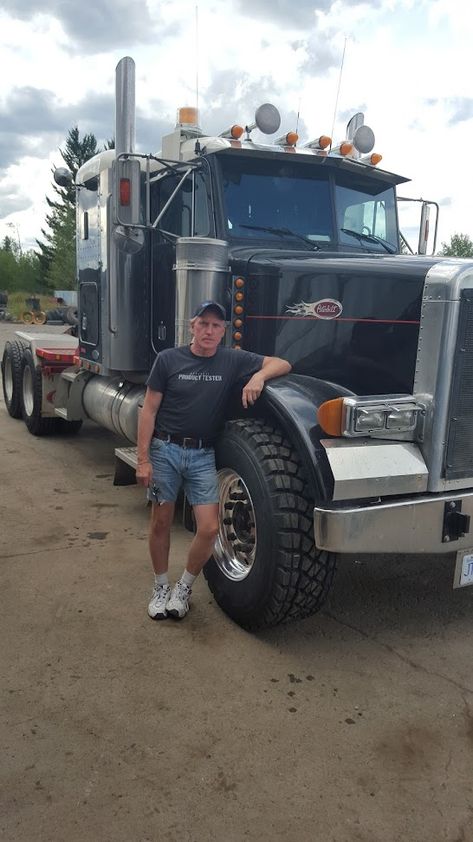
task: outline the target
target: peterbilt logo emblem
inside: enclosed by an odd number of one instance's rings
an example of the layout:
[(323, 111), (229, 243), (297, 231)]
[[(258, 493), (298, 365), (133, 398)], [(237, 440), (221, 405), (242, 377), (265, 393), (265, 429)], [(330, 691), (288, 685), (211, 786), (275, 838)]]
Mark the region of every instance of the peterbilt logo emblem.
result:
[(293, 305), (287, 306), (286, 310), (288, 314), (296, 316), (312, 316), (320, 319), (329, 320), (338, 318), (342, 314), (343, 308), (342, 304), (338, 300), (328, 298), (309, 303), (303, 301)]

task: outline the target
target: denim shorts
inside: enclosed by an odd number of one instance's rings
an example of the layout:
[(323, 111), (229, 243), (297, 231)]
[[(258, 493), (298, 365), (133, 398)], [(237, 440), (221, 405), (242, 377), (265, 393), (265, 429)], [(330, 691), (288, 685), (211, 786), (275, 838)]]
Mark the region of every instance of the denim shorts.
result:
[(153, 483), (148, 489), (148, 499), (154, 503), (175, 502), (182, 485), (190, 505), (214, 504), (218, 503), (219, 497), (217, 475), (215, 463), (215, 453), (213, 448), (202, 448), (196, 449), (184, 448), (179, 445), (153, 437), (150, 446), (150, 459), (153, 469)]

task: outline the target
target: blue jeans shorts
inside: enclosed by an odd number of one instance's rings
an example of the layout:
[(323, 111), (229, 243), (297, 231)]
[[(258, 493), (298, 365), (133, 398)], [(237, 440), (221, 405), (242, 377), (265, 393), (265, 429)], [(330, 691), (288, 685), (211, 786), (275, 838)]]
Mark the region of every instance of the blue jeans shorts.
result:
[(153, 437), (150, 446), (150, 459), (153, 469), (153, 481), (148, 490), (148, 500), (154, 503), (175, 502), (182, 485), (190, 505), (214, 504), (218, 503), (219, 497), (217, 475), (215, 463), (215, 453), (213, 448), (202, 448), (196, 449), (184, 448), (179, 445)]

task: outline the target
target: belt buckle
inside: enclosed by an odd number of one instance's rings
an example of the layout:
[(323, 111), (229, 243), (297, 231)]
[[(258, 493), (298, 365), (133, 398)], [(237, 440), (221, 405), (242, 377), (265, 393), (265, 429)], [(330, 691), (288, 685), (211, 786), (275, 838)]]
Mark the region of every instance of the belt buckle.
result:
[(192, 443), (195, 441), (192, 437), (183, 437), (182, 443), (182, 447), (186, 449), (194, 447)]

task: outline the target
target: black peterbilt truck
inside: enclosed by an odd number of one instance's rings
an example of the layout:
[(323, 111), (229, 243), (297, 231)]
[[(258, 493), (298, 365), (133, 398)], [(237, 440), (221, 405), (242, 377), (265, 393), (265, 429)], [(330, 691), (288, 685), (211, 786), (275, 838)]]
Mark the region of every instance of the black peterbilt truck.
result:
[[(395, 188), (407, 180), (379, 168), (373, 150), (374, 136), (359, 114), (348, 124), (346, 140), (334, 148), (324, 135), (298, 148), (296, 134), (287, 133), (268, 146), (252, 141), (253, 127), (274, 135), (280, 119), (275, 107), (262, 105), (250, 127), (233, 126), (217, 137), (204, 134), (193, 110), (181, 110), (175, 130), (163, 139), (159, 155), (134, 152), (134, 63), (127, 57), (117, 67), (116, 148), (96, 155), (77, 172), (77, 226), (78, 336), (21, 332), (5, 347), (2, 366), (5, 400), (11, 417), (22, 417), (32, 435), (50, 434), (62, 426), (74, 433), (86, 417), (136, 443), (137, 419), (147, 375), (158, 351), (188, 341), (188, 319), (200, 301), (213, 298), (224, 304), (228, 319), (226, 344), (288, 359), (293, 373), (268, 383), (252, 411), (244, 411), (237, 395), (216, 448), (220, 485), (220, 529), (214, 552), (204, 571), (210, 588), (222, 610), (248, 630), (308, 616), (321, 607), (331, 587), (338, 555), (346, 553), (444, 553), (448, 562), (456, 552), (454, 586), (473, 584), (473, 535), (469, 524), (473, 507), (473, 262), (402, 254)], [(118, 483), (136, 463), (136, 447), (116, 448)], [(67, 184), (67, 171), (56, 171), (57, 183)], [(187, 524), (193, 519), (185, 506)]]

